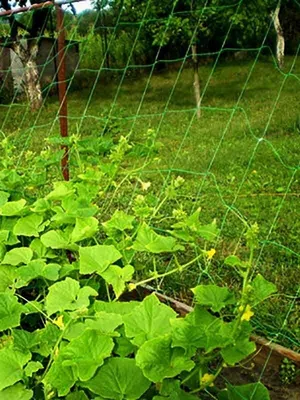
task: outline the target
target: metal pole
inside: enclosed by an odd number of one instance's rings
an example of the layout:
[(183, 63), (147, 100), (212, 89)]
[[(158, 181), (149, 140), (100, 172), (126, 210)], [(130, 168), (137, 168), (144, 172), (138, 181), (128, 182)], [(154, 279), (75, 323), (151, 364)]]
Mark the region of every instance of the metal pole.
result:
[[(57, 72), (58, 86), (59, 102), (60, 106), (59, 110), (60, 132), (62, 137), (68, 137), (68, 112), (67, 107), (66, 84), (66, 75), (65, 52), (65, 39), (64, 16), (63, 11), (60, 5), (56, 5), (57, 17), (57, 30), (58, 34), (57, 57)], [(61, 167), (63, 176), (65, 180), (69, 180), (69, 147), (63, 144), (62, 149), (64, 150), (64, 154), (61, 163)]]

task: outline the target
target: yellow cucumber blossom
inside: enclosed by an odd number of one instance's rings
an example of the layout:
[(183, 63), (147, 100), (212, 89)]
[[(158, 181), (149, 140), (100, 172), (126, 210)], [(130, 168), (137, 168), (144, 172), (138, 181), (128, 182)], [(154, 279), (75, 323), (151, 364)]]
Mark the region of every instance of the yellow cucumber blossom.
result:
[(65, 328), (64, 327), (63, 319), (63, 315), (62, 315), (58, 317), (52, 322), (61, 329)]
[(247, 305), (245, 309), (244, 306), (240, 306), (239, 309), (239, 310), (241, 313), (244, 309), (244, 311), (241, 317), (241, 321), (249, 321), (254, 314), (254, 313), (251, 309), (250, 305)]
[(151, 182), (146, 182), (140, 181), (142, 190), (145, 191), (147, 191), (151, 185)]
[(136, 289), (136, 284), (132, 283), (129, 283), (128, 286), (128, 290), (131, 291), (132, 291)]
[(215, 378), (216, 377), (212, 374), (205, 373), (200, 380), (201, 387), (202, 386), (208, 386), (212, 387), (214, 385), (213, 383)]
[(206, 256), (208, 260), (211, 260), (216, 253), (216, 250), (213, 248), (205, 252)]

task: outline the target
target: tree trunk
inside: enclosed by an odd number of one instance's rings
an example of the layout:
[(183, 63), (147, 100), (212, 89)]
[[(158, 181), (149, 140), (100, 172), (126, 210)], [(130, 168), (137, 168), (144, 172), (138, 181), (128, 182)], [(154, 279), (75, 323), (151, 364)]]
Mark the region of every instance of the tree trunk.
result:
[(277, 36), (276, 51), (276, 55), (278, 64), (280, 68), (282, 68), (284, 63), (285, 42), (283, 31), (281, 26), (279, 17), (280, 9), (280, 2), (279, 2), (273, 15), (273, 21)]
[(39, 79), (39, 74), (36, 62), (36, 59), (38, 51), (38, 45), (37, 41), (31, 39), (25, 43), (20, 41), (13, 43), (12, 48), (17, 55), (20, 59), (24, 68), (24, 77), (23, 75), (24, 89), (26, 94), (32, 111), (37, 111), (42, 105), (43, 101), (41, 87)]
[(201, 98), (200, 83), (198, 65), (197, 46), (198, 45), (194, 44), (192, 46), (192, 56), (193, 64), (194, 78), (194, 82), (193, 84), (196, 103), (197, 113), (197, 118), (199, 119), (201, 115), (201, 108), (200, 110), (201, 102)]

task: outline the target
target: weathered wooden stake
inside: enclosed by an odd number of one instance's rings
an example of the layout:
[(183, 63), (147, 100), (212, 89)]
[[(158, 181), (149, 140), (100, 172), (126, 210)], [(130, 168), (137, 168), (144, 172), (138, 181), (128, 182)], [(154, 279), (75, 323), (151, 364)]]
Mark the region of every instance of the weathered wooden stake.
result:
[[(65, 51), (65, 39), (64, 16), (63, 11), (60, 5), (56, 5), (57, 17), (57, 30), (58, 34), (57, 57), (57, 75), (58, 83), (59, 105), (59, 110), (60, 132), (62, 137), (68, 137), (68, 118), (67, 99), (66, 76)], [(69, 147), (63, 144), (62, 149), (64, 150), (64, 154), (61, 163), (62, 173), (65, 180), (69, 180)]]

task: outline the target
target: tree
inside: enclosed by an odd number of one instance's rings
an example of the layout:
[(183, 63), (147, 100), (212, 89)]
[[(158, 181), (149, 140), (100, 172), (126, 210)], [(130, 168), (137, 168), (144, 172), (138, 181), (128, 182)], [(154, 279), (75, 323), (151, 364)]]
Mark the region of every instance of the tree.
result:
[(278, 63), (279, 67), (282, 68), (284, 63), (285, 44), (285, 40), (282, 28), (280, 22), (279, 15), (281, 6), (281, 2), (279, 1), (274, 12), (272, 14), (274, 25), (275, 30), (277, 35), (276, 50), (276, 56)]
[[(13, 15), (9, 16), (10, 28), (10, 39), (6, 46), (10, 47), (18, 56), (24, 68), (24, 75), (23, 79), (25, 92), (29, 101), (32, 110), (34, 111), (39, 109), (43, 102), (38, 70), (36, 62), (39, 46), (39, 38), (44, 32), (46, 28), (48, 19), (51, 12), (49, 8), (45, 8), (33, 11), (31, 21), (28, 26), (24, 24)], [(1, 7), (8, 11), (12, 9), (11, 1), (7, 0), (1, 0)], [(28, 34), (24, 37), (19, 37), (19, 29), (25, 30)], [(21, 7), (25, 6), (26, 1), (20, 0), (16, 4)], [(42, 3), (40, 0), (31, 0), (31, 5)]]
[(144, 33), (153, 46), (158, 48), (156, 59), (162, 48), (175, 45), (178, 49), (178, 44), (185, 47), (184, 55), (191, 53), (193, 65), (194, 87), (194, 91), (198, 118), (200, 118), (201, 97), (197, 47), (199, 39), (199, 34), (205, 35), (207, 31), (205, 23), (211, 10), (204, 8), (206, 0), (183, 0), (179, 2), (176, 0), (151, 0), (148, 2), (137, 0), (118, 0), (115, 3), (119, 8), (123, 8), (123, 17), (131, 22), (138, 22), (143, 23)]
[[(276, 34), (276, 56), (279, 67), (282, 68), (284, 63), (285, 47), (285, 39), (284, 32), (280, 18), (282, 8), (286, 11), (293, 8), (295, 6), (293, 0), (254, 0), (248, 3), (243, 2), (237, 14), (231, 17), (232, 19), (233, 26), (238, 32), (242, 32), (240, 39), (240, 44), (243, 45), (249, 44), (249, 39), (258, 38), (260, 44), (262, 39), (264, 41), (265, 34), (269, 29), (272, 21)], [(299, 12), (299, 3), (297, 7)]]

